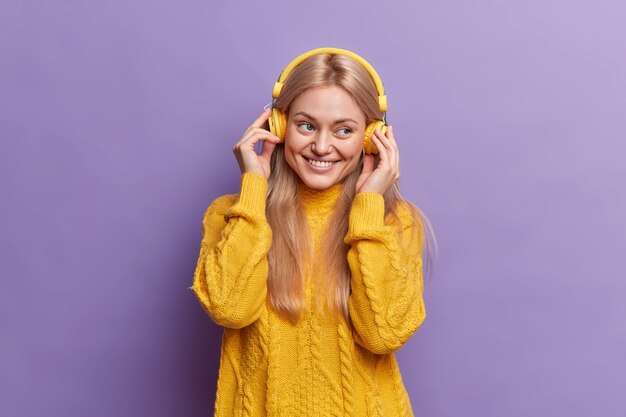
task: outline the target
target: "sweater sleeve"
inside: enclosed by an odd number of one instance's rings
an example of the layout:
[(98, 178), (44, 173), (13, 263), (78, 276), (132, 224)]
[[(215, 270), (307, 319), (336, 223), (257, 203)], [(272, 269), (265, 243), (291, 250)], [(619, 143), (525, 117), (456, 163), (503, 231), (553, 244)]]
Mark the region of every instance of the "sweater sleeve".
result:
[(414, 234), (413, 220), (407, 207), (400, 206), (398, 214), (401, 224), (386, 224), (384, 201), (382, 194), (371, 192), (362, 192), (355, 196), (350, 212), (348, 232), (343, 242), (350, 245), (348, 253), (348, 261), (352, 275), (349, 308), (351, 319), (356, 332), (355, 337), (356, 342), (374, 353), (384, 354), (396, 351), (413, 335), (425, 319), (426, 313), (423, 298), (422, 251), (422, 238), (418, 231)]
[(203, 234), (199, 256), (191, 288), (205, 310), (216, 323), (222, 326), (232, 328), (242, 328), (252, 323), (260, 316), (266, 300), (268, 267), (267, 254), (271, 245), (272, 235), (265, 213), (267, 190), (267, 181), (262, 174), (244, 173), (241, 178), (241, 191), (238, 198), (234, 195), (222, 196), (213, 201), (206, 211), (203, 218)]

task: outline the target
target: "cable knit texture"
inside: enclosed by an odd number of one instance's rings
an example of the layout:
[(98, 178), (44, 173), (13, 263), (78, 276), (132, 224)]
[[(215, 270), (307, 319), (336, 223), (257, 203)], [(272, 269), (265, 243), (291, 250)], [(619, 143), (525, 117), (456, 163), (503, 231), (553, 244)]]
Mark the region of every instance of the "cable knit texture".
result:
[[(334, 416), (385, 417), (414, 416), (394, 354), (417, 330), (425, 318), (421, 251), (423, 238), (411, 239), (412, 223), (408, 210), (400, 206), (399, 215), (400, 224), (391, 216), (385, 218), (383, 196), (372, 192), (357, 193), (353, 201), (349, 216), (349, 228), (344, 240), (349, 246), (348, 261), (351, 271), (350, 324), (339, 313), (322, 317), (314, 310), (316, 270), (312, 279), (306, 280), (305, 293), (308, 310), (295, 326), (271, 309), (267, 296), (268, 254), (273, 235), (266, 218), (267, 180), (261, 174), (246, 173), (241, 176), (241, 192), (216, 198), (205, 212), (200, 252), (191, 288), (204, 309), (215, 322), (224, 327), (215, 409), (215, 417), (248, 416)], [(301, 185), (300, 189), (317, 257), (325, 228), (341, 190), (341, 183), (324, 190), (317, 190)]]

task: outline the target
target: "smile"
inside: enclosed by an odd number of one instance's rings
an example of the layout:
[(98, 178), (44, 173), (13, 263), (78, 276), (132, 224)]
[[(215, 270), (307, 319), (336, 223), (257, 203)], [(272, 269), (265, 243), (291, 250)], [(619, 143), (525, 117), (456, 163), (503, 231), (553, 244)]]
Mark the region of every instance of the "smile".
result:
[(308, 162), (311, 165), (318, 168), (326, 168), (330, 167), (339, 161), (322, 161), (306, 158), (305, 158)]

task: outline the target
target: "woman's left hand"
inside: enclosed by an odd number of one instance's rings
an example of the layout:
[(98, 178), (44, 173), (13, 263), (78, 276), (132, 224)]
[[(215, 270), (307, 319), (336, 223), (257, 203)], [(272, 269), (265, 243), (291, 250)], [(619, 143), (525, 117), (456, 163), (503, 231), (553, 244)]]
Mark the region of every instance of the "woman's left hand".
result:
[(356, 188), (356, 192), (376, 192), (382, 194), (400, 177), (399, 164), (399, 154), (393, 131), (393, 127), (389, 125), (384, 136), (378, 129), (375, 129), (371, 139), (377, 148), (380, 159), (374, 170), (374, 154), (364, 154), (363, 170), (357, 181)]

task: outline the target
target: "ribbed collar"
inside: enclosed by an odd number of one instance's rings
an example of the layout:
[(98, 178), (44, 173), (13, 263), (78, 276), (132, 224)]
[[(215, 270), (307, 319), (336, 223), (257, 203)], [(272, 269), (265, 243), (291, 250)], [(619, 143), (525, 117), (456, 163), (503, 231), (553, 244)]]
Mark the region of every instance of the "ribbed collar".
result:
[(321, 190), (308, 187), (303, 183), (299, 181), (298, 189), (305, 209), (309, 214), (316, 215), (324, 215), (333, 209), (343, 188), (343, 184), (341, 183), (336, 184), (326, 189)]

